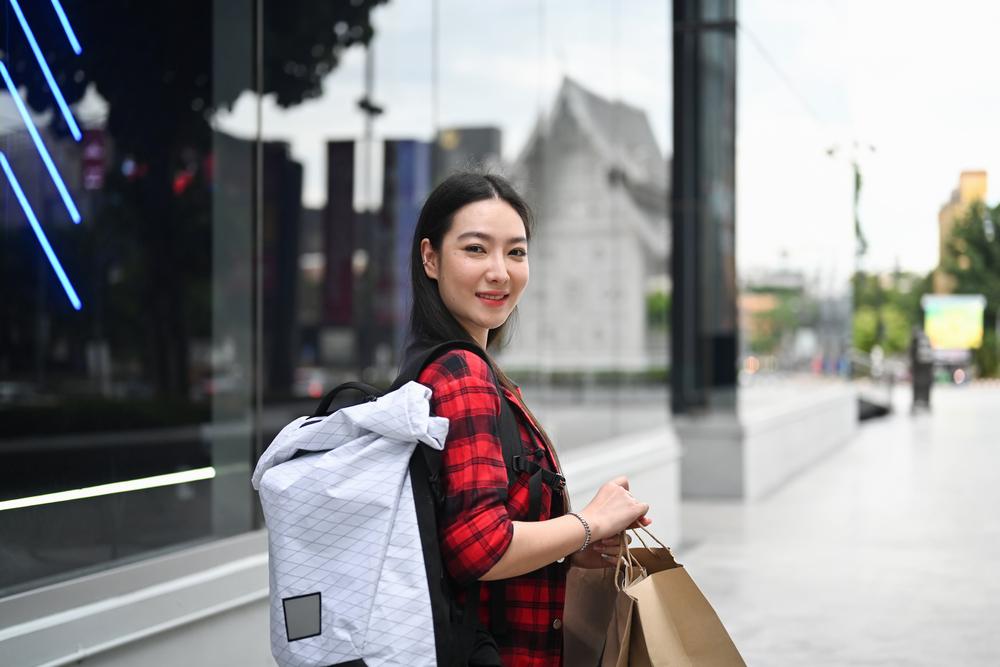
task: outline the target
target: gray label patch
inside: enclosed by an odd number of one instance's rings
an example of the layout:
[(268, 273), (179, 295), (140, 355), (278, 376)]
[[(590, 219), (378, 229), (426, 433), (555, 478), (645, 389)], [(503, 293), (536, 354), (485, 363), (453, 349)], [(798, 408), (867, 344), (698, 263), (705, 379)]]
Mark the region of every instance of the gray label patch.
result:
[(289, 642), (317, 636), (321, 633), (321, 597), (320, 592), (288, 598), (282, 600), (284, 611), (286, 634)]

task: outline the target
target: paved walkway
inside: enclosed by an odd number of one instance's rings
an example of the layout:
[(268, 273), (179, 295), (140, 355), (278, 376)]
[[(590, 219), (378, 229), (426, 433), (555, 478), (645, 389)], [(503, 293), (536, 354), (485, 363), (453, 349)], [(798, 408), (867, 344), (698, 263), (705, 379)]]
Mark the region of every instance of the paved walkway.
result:
[(750, 666), (943, 666), (1000, 665), (1000, 388), (995, 386), (935, 387), (933, 414), (909, 415), (906, 385), (897, 389), (899, 408), (893, 416), (865, 423), (852, 441), (769, 497), (752, 504), (685, 502), (683, 508), (684, 545), (676, 554), (712, 602)]

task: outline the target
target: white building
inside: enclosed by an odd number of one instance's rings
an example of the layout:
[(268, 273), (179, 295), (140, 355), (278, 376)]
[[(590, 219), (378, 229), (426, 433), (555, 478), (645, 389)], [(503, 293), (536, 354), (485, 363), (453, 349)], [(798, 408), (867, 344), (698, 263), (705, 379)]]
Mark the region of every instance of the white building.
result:
[(646, 294), (652, 284), (665, 284), (669, 249), (668, 198), (668, 168), (644, 111), (619, 101), (608, 101), (566, 77), (550, 114), (540, 120), (512, 169), (512, 176), (534, 209), (537, 220), (530, 250), (532, 260), (530, 286), (521, 301), (515, 335), (503, 356), (505, 367), (545, 370), (639, 370), (666, 364), (666, 339), (662, 336), (650, 336), (646, 313)]

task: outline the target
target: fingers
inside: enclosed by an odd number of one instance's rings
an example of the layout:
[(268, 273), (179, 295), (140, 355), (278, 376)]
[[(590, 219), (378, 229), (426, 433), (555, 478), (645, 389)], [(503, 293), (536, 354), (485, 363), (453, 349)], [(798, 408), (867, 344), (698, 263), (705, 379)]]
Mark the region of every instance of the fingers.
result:
[(628, 479), (624, 476), (619, 476), (606, 483), (583, 511), (587, 514), (596, 536), (606, 536), (610, 533), (618, 533), (632, 526), (649, 524), (644, 522), (640, 524), (640, 520), (650, 509), (649, 504), (639, 502), (630, 492)]
[(620, 486), (627, 490), (629, 489), (629, 485), (627, 477), (623, 476), (619, 476), (611, 480), (610, 483)]
[[(621, 538), (621, 534), (615, 536), (599, 540), (594, 543), (588, 548), (603, 555), (607, 555), (616, 558), (622, 549)], [(630, 544), (632, 540), (630, 536), (625, 535), (626, 544)]]
[(596, 552), (604, 554), (617, 555), (621, 550), (620, 546), (616, 544), (614, 545), (606, 545), (598, 543), (591, 546), (590, 549)]

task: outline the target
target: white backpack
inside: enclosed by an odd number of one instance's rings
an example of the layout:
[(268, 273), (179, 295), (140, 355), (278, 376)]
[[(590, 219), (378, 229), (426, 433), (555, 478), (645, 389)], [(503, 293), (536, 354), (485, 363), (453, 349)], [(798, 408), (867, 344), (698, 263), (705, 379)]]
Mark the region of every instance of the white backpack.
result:
[(436, 666), (435, 628), (409, 470), (411, 458), (417, 445), (443, 450), (448, 428), (447, 419), (429, 415), (430, 389), (412, 381), (378, 399), (341, 409), (326, 417), (302, 417), (286, 425), (263, 454), (253, 474), (252, 484), (259, 492), (269, 535), (271, 626), (272, 654), (281, 667), (322, 667), (344, 663), (374, 667), (385, 665)]
[[(480, 583), (466, 585), (464, 605), (457, 602), (458, 587), (446, 573), (439, 542), (438, 515), (443, 503), (442, 452), (449, 428), (447, 419), (430, 415), (431, 389), (414, 382), (426, 366), (449, 351), (464, 350), (490, 361), (482, 349), (468, 340), (410, 346), (399, 376), (388, 393), (360, 383), (348, 382), (326, 394), (313, 416), (296, 419), (279, 433), (258, 462), (251, 482), (260, 495), (269, 537), (272, 653), (281, 667), (373, 667), (387, 665), (454, 667), (500, 664), (498, 648), (491, 633), (505, 633), (504, 581), (490, 582), (492, 606), (489, 629), (479, 623)], [(510, 484), (520, 475), (528, 475), (531, 508), (537, 513), (543, 483), (560, 490), (566, 481), (524, 455), (515, 415), (507, 400), (502, 400), (499, 418), (500, 442)], [(361, 390), (369, 401), (328, 413), (339, 391)]]

